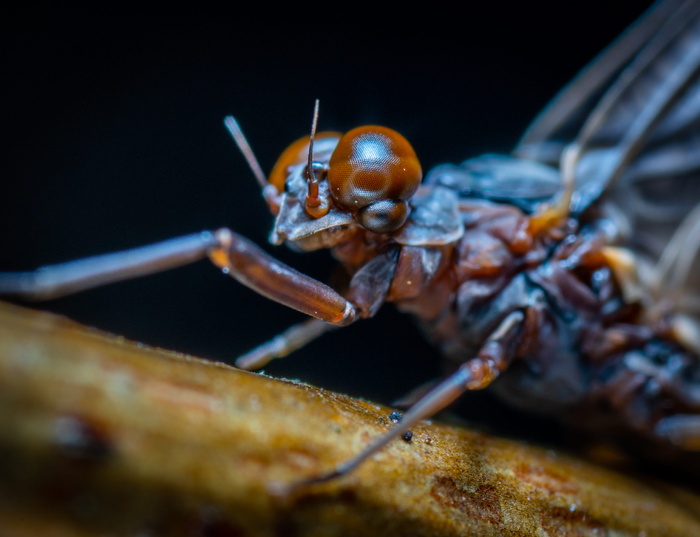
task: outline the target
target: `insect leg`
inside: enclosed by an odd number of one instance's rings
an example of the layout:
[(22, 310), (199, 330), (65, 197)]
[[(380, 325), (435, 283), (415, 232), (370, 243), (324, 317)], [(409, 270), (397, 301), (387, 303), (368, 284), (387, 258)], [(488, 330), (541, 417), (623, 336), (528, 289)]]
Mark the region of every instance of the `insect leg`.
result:
[(11, 295), (30, 300), (47, 300), (112, 283), (147, 275), (178, 267), (205, 258), (208, 251), (217, 244), (217, 237), (212, 232), (203, 232), (184, 236), (129, 250), (111, 253), (39, 268), (33, 271), (23, 272), (0, 273), (0, 295)]
[(339, 326), (344, 326), (354, 321), (357, 316), (355, 306), (330, 287), (293, 269), (270, 256), (249, 240), (227, 229), (221, 229), (216, 232), (217, 246), (208, 252), (211, 261), (224, 272), (261, 295), (320, 320)]
[(273, 359), (285, 357), (328, 331), (335, 329), (337, 325), (329, 324), (317, 319), (310, 319), (304, 322), (294, 325), (272, 339), (256, 347), (236, 360), (235, 365), (239, 368), (247, 370), (254, 370), (263, 367)]
[[(399, 248), (392, 248), (378, 255), (355, 273), (344, 295), (352, 306), (355, 315), (363, 318), (372, 317), (385, 301), (399, 257)], [(320, 336), (338, 326), (338, 324), (329, 324), (318, 319), (312, 319), (291, 327), (281, 334), (238, 358), (236, 365), (243, 369), (256, 369), (262, 367), (273, 359), (284, 357)], [(273, 268), (276, 261), (267, 259), (267, 263), (273, 263)], [(297, 279), (309, 279), (299, 274)], [(317, 282), (317, 286), (323, 285)]]
[(209, 256), (213, 263), (245, 285), (271, 299), (329, 323), (340, 325), (348, 324), (356, 318), (355, 307), (333, 289), (286, 266), (265, 253), (249, 240), (226, 229), (220, 229), (214, 233), (206, 232), (184, 236), (133, 249), (42, 267), (34, 271), (10, 273), (0, 273), (0, 295), (12, 295), (31, 300), (46, 300), (115, 282), (159, 272), (191, 263)]
[(485, 388), (509, 365), (512, 354), (511, 349), (519, 333), (524, 317), (523, 312), (518, 310), (508, 315), (486, 341), (476, 357), (462, 364), (457, 371), (445, 379), (423, 397), (405, 413), (401, 421), (388, 431), (377, 438), (355, 457), (339, 465), (332, 471), (303, 481), (293, 485), (287, 492), (291, 492), (297, 488), (338, 478), (350, 472), (371, 456), (383, 448), (394, 439), (404, 434), (422, 420), (433, 416), (451, 404), (466, 391)]

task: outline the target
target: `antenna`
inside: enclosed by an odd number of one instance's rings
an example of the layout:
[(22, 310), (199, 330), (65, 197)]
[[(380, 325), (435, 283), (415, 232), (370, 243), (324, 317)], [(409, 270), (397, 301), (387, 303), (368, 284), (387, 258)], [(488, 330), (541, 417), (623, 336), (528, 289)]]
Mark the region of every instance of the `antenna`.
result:
[(313, 116), (312, 120), (310, 137), (308, 158), (307, 173), (307, 177), (310, 181), (314, 181), (315, 177), (313, 171), (313, 147), (317, 126), (319, 110), (319, 99), (316, 99), (315, 102)]
[(264, 189), (268, 184), (266, 177), (236, 119), (232, 116), (225, 116), (224, 123), (242, 154), (246, 160), (250, 168), (261, 188)]
[(307, 182), (307, 193), (305, 202), (307, 214), (315, 218), (319, 218), (327, 214), (329, 210), (329, 205), (328, 200), (324, 199), (319, 196), (319, 182), (313, 160), (313, 146), (316, 133), (319, 111), (319, 99), (315, 100), (313, 117), (312, 121), (309, 145), (308, 162), (306, 170)]

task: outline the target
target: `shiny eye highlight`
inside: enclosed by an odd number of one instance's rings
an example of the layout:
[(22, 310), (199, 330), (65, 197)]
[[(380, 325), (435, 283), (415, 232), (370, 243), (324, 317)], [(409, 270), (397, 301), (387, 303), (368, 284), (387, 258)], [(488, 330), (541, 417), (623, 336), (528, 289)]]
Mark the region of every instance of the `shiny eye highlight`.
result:
[[(404, 223), (408, 213), (408, 209), (405, 203), (418, 189), (422, 176), (421, 166), (413, 149), (407, 140), (397, 132), (387, 128), (378, 126), (364, 126), (352, 130), (343, 135), (332, 155), (329, 164), (328, 179), (332, 196), (338, 206), (356, 213), (359, 222), (368, 229), (379, 232), (388, 232), (396, 229)], [(361, 215), (358, 211), (367, 207)], [(370, 204), (377, 206), (370, 210)], [(377, 202), (386, 202), (380, 206)]]

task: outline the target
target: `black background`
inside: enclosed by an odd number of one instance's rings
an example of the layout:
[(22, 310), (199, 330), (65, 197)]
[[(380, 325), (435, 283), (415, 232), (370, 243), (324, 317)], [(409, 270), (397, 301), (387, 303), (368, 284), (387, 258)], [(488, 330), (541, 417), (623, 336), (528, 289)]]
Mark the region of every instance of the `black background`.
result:
[[(567, 81), (642, 12), (649, 2), (540, 2), (464, 4), (454, 10), (426, 5), (414, 13), (404, 4), (376, 12), (381, 6), (328, 5), (320, 15), (312, 5), (290, 5), (291, 17), (270, 6), (252, 6), (257, 15), (212, 10), (204, 6), (144, 12), (120, 7), (30, 7), (3, 16), (0, 187), (0, 269), (17, 270), (132, 247), (191, 232), (227, 226), (247, 236), (292, 265), (323, 280), (332, 266), (327, 252), (300, 255), (265, 244), (272, 222), (251, 173), (224, 129), (221, 119), (228, 114), (236, 115), (266, 171), (286, 146), (308, 130), (314, 98), (321, 98), (320, 129), (346, 130), (368, 122), (386, 125), (401, 131), (412, 143), (426, 170), (442, 162), (457, 162), (484, 152), (507, 152), (536, 114)], [(193, 266), (36, 305), (141, 342), (226, 362), (301, 319), (300, 315), (253, 294), (202, 261)], [(385, 403), (439, 373), (439, 356), (416, 332), (412, 323), (388, 306), (375, 318), (326, 336), (294, 356), (266, 368), (271, 374), (295, 378)]]

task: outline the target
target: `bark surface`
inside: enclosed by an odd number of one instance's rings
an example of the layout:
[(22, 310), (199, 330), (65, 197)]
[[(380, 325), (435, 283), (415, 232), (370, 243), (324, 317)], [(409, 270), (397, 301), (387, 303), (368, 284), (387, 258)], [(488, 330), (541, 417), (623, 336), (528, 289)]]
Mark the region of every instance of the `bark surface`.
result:
[(700, 536), (700, 499), (692, 494), (643, 483), (562, 454), (462, 429), (426, 423), (414, 429), (411, 441), (397, 440), (346, 478), (330, 483), (301, 489), (288, 496), (276, 494), (277, 487), (326, 471), (354, 454), (391, 425), (388, 408), (295, 382), (279, 380), (180, 354), (153, 349), (93, 330), (56, 316), (4, 304), (0, 306), (0, 535), (24, 536), (193, 536), (377, 536), (640, 536)]

